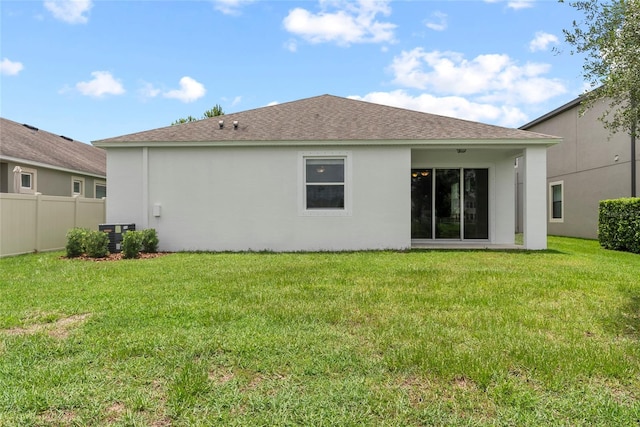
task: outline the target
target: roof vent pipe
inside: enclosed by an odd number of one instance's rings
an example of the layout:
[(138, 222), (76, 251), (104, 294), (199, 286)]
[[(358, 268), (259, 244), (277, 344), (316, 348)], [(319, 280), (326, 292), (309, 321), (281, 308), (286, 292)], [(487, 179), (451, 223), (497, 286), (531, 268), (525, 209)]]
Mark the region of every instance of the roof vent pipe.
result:
[(217, 123), (219, 124), (219, 128), (222, 129), (223, 129), (224, 125), (224, 121), (222, 120), (221, 120)]
[(238, 129), (239, 122), (236, 119), (234, 122), (233, 120), (233, 125), (234, 129)]

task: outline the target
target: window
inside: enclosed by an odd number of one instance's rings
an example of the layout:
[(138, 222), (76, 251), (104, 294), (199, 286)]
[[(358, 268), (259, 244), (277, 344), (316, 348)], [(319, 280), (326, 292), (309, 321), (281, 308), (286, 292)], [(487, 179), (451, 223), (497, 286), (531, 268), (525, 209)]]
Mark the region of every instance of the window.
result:
[(84, 196), (84, 178), (73, 177), (72, 180), (72, 195)]
[(563, 222), (564, 216), (563, 203), (564, 199), (563, 188), (563, 180), (558, 182), (553, 182), (549, 184), (549, 214), (550, 222)]
[(20, 176), (19, 178), (20, 186), (19, 193), (34, 194), (37, 190), (37, 173), (35, 169), (24, 168), (20, 168), (19, 171)]
[(106, 183), (102, 182), (96, 182), (95, 185), (94, 192), (95, 198), (99, 199), (103, 198), (107, 196), (107, 190)]
[(302, 155), (302, 212), (306, 215), (324, 215), (329, 216), (334, 215), (349, 215), (348, 169), (348, 156), (343, 153), (308, 153)]

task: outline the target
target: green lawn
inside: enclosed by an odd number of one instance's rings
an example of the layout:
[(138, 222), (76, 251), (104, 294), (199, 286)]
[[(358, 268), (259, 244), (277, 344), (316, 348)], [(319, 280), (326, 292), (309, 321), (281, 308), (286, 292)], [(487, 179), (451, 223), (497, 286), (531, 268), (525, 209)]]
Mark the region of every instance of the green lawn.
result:
[(137, 425), (141, 426), (220, 425), (389, 425), (595, 425), (638, 426), (640, 418), (640, 255), (601, 250), (595, 241), (551, 237), (545, 252), (430, 251), (305, 254), (173, 254), (154, 259), (99, 262), (61, 259), (62, 253), (46, 253), (0, 259), (0, 425)]

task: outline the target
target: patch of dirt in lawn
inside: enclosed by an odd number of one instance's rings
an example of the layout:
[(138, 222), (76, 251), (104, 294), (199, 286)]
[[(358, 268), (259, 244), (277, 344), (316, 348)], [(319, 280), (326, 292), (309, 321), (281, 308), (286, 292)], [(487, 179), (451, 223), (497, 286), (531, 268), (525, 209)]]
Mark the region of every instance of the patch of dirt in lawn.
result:
[[(117, 261), (125, 259), (122, 253), (112, 253), (105, 257), (97, 258), (90, 257), (86, 255), (81, 256), (73, 258), (69, 258), (65, 256), (61, 256), (61, 259), (65, 259), (70, 260), (74, 259), (81, 260), (98, 262), (113, 261)], [(159, 252), (155, 253), (139, 253), (139, 255), (136, 259), (151, 259), (160, 257), (171, 254), (171, 252)]]
[(118, 421), (125, 412), (126, 408), (124, 404), (120, 402), (116, 402), (106, 409), (107, 414), (107, 422), (112, 423)]
[(77, 415), (74, 411), (68, 410), (64, 410), (50, 409), (38, 415), (38, 417), (41, 421), (47, 425), (60, 426), (67, 426), (76, 425), (76, 421)]
[(24, 327), (17, 327), (0, 331), (0, 333), (3, 333), (7, 335), (29, 335), (41, 332), (42, 331), (46, 331), (48, 335), (54, 338), (62, 339), (67, 338), (71, 330), (85, 322), (90, 315), (90, 313), (84, 313), (86, 314), (75, 315), (61, 318), (53, 322), (45, 323), (37, 323)]

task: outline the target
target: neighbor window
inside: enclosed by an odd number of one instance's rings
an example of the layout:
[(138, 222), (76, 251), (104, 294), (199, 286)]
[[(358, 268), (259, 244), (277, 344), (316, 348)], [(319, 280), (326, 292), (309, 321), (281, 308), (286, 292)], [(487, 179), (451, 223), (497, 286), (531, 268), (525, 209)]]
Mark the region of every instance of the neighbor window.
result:
[(20, 193), (27, 193), (34, 194), (37, 190), (37, 177), (36, 170), (32, 169), (24, 168), (20, 168)]
[(348, 213), (348, 181), (347, 177), (348, 167), (348, 157), (340, 154), (319, 156), (303, 155), (303, 175), (302, 204), (304, 213), (308, 215), (344, 215)]
[(564, 216), (564, 208), (563, 204), (564, 200), (563, 187), (563, 180), (558, 182), (553, 182), (549, 184), (549, 212), (550, 222), (563, 222)]
[(74, 195), (84, 196), (84, 178), (73, 177), (72, 180), (72, 195), (76, 196)]
[(95, 198), (100, 199), (106, 197), (107, 193), (106, 194), (107, 190), (106, 183), (102, 182), (96, 182), (95, 185), (94, 192)]

